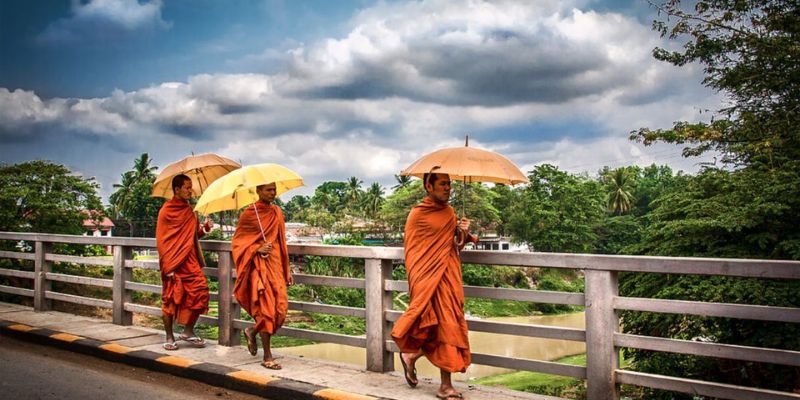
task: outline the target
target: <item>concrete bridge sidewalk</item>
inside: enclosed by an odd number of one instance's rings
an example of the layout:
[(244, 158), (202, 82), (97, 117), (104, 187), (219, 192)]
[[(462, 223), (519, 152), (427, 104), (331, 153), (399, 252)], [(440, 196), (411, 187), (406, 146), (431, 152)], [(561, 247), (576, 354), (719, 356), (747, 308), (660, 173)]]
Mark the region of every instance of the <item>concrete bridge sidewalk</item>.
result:
[[(55, 311), (35, 312), (29, 307), (0, 302), (0, 333), (18, 337), (141, 367), (169, 373), (223, 387), (276, 399), (394, 399), (401, 400), (434, 399), (438, 385), (435, 380), (421, 377), (419, 386), (415, 389), (409, 388), (399, 372), (385, 374), (366, 371), (349, 365), (280, 354), (280, 348), (275, 352), (283, 366), (282, 371), (267, 370), (260, 366), (261, 355), (253, 357), (242, 347), (224, 347), (211, 340), (203, 349), (191, 348), (186, 343), (177, 351), (165, 351), (161, 346), (164, 340), (164, 332), (148, 328), (116, 325), (109, 322)], [(555, 400), (556, 398), (476, 385), (457, 383), (465, 398), (472, 400)]]

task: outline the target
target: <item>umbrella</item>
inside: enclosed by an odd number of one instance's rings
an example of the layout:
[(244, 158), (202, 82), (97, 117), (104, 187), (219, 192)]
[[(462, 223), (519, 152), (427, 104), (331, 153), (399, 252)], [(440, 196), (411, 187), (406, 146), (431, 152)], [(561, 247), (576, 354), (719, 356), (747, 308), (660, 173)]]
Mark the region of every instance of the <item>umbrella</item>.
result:
[(465, 212), (466, 184), (474, 182), (489, 182), (510, 185), (529, 182), (528, 178), (524, 175), (516, 165), (505, 157), (497, 153), (468, 146), (468, 135), (464, 147), (444, 148), (425, 155), (403, 170), (399, 175), (414, 176), (421, 178), (427, 173), (447, 173), (452, 180), (459, 180), (464, 182), (464, 194), (462, 198), (462, 217)]
[(227, 210), (237, 210), (258, 200), (258, 196), (255, 190), (257, 186), (272, 183), (276, 183), (276, 196), (287, 191), (304, 185), (302, 178), (292, 170), (278, 164), (266, 163), (248, 166), (235, 170), (211, 184), (198, 201), (194, 210), (206, 215), (216, 212)]
[(424, 174), (432, 172), (449, 174), (451, 180), (460, 180), (466, 183), (477, 182), (490, 182), (511, 185), (529, 182), (528, 178), (509, 160), (500, 154), (486, 150), (468, 146), (468, 136), (465, 146), (461, 147), (446, 148), (435, 151), (422, 157), (403, 170), (400, 174), (422, 178)]
[(211, 153), (188, 156), (181, 160), (167, 165), (161, 172), (156, 179), (153, 185), (152, 197), (162, 197), (168, 199), (172, 198), (174, 194), (171, 186), (172, 180), (176, 175), (183, 174), (188, 176), (192, 181), (192, 186), (195, 196), (200, 196), (209, 186), (212, 182), (234, 170), (239, 169), (241, 165), (230, 159)]

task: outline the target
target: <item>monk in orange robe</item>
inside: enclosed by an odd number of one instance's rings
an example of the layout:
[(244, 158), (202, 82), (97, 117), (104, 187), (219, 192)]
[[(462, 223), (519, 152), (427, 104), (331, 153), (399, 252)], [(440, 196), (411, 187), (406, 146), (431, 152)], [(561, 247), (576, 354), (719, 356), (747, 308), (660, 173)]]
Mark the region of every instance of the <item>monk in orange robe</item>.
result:
[[(444, 399), (461, 398), (462, 394), (453, 387), (451, 380), (451, 372), (465, 372), (470, 363), (471, 357), (468, 339), (468, 330), (463, 308), (464, 300), (460, 258), (458, 252), (466, 240), (477, 243), (477, 238), (469, 233), (469, 219), (463, 218), (457, 223), (455, 212), (448, 202), (450, 195), (450, 180), (448, 174), (430, 174), (424, 176), (423, 180), (428, 196), (411, 210), (406, 223), (404, 239), (404, 253), (409, 285), (410, 303), (407, 310), (396, 322), (391, 334), (401, 351), (401, 359), (407, 383), (414, 388), (417, 384), (415, 365), (418, 358), (425, 354), (429, 361), (440, 369), (441, 383), (436, 396)], [(453, 238), (457, 235), (467, 238), (459, 246)]]
[(162, 316), (166, 333), (166, 341), (163, 346), (165, 350), (178, 350), (178, 345), (173, 333), (173, 321), (184, 325), (184, 330), (179, 339), (197, 347), (204, 347), (205, 341), (194, 333), (194, 327), (200, 315), (208, 312), (209, 296), (209, 289), (202, 269), (205, 265), (198, 239), (210, 230), (211, 220), (207, 218), (203, 225), (199, 225), (192, 207), (187, 201), (193, 196), (191, 179), (185, 175), (176, 175), (172, 181), (174, 196), (163, 204), (158, 216), (156, 231), (156, 237), (162, 283)]
[(260, 334), (264, 351), (262, 366), (269, 369), (282, 369), (281, 365), (276, 362), (271, 352), (270, 345), (271, 336), (284, 324), (288, 309), (287, 286), (293, 285), (293, 279), (289, 265), (284, 216), (280, 208), (272, 203), (276, 195), (276, 185), (272, 184), (257, 186), (258, 201), (246, 208), (240, 215), (235, 233), (232, 239), (232, 251), (237, 273), (234, 291), (235, 297), (239, 303), (255, 321), (255, 326), (244, 330), (250, 354), (255, 356), (257, 352), (256, 333)]

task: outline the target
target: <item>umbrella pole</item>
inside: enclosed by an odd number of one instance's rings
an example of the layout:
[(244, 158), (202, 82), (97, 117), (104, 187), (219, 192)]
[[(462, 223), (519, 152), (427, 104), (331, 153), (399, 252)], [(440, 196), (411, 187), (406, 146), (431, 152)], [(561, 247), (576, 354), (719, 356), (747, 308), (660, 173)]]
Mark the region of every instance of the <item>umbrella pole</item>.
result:
[(466, 176), (463, 182), (462, 193), (462, 214), (461, 216), (462, 218), (466, 216), (465, 211), (465, 205), (467, 190), (467, 185), (466, 178), (467, 180)]

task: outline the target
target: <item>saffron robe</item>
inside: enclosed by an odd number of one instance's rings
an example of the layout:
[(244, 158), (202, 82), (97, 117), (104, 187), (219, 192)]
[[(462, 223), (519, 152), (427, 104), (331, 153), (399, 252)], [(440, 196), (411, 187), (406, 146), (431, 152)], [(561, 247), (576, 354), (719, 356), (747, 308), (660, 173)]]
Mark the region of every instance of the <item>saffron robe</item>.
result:
[[(467, 325), (464, 314), (464, 298), (460, 259), (454, 239), (457, 224), (454, 210), (450, 205), (437, 203), (427, 197), (422, 202), (413, 208), (406, 222), (404, 240), (404, 253), (409, 285), (410, 303), (405, 313), (396, 321), (391, 334), (401, 351), (407, 353), (415, 353), (421, 350), (432, 364), (447, 372), (465, 372), (471, 361)], [(477, 238), (469, 234), (468, 241), (477, 242)]]
[[(254, 331), (273, 334), (283, 325), (288, 311), (287, 283), (290, 276), (289, 260), (286, 239), (284, 215), (278, 206), (257, 201), (252, 205), (247, 207), (240, 215), (235, 233), (232, 239), (232, 251), (237, 273), (234, 289), (234, 295), (239, 303), (255, 321)], [(264, 238), (274, 245), (267, 258), (262, 258), (257, 251), (260, 246), (265, 243)]]
[[(206, 279), (202, 269), (205, 265), (198, 239), (202, 232), (198, 232), (198, 221), (190, 204), (176, 196), (164, 203), (159, 212), (156, 230), (157, 246), (162, 283), (162, 314), (174, 317), (177, 323), (182, 324), (196, 320), (199, 315), (208, 312), (209, 291)], [(167, 275), (173, 273), (172, 277)]]

